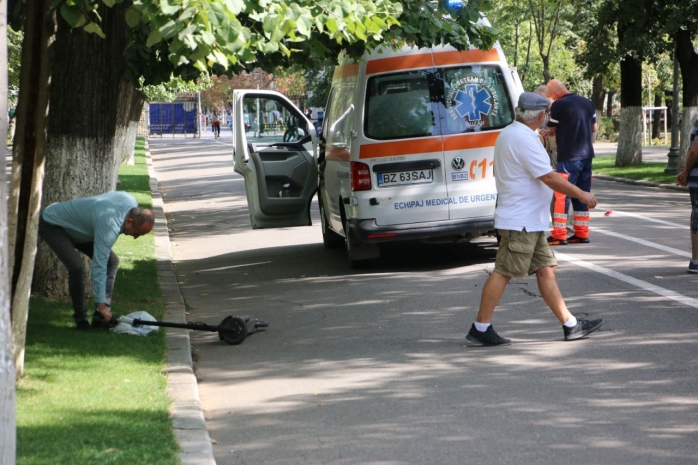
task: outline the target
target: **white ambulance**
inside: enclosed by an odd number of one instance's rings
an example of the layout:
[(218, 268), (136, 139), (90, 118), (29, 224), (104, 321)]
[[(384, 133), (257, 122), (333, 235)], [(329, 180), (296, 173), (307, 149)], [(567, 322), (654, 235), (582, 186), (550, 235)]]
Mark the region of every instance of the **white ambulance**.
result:
[[(487, 51), (475, 49), (458, 51), (449, 46), (376, 52), (356, 63), (343, 57), (335, 70), (321, 133), (316, 135), (313, 125), (294, 104), (281, 94), (270, 91), (239, 90), (234, 92), (235, 124), (233, 136), (235, 171), (244, 177), (253, 229), (309, 225), (311, 200), (317, 190), (324, 245), (330, 247), (346, 246), (350, 265), (355, 266), (379, 256), (379, 244), (391, 241), (464, 241), (494, 232), (493, 215), (497, 196), (493, 174), (493, 148), (500, 131), (514, 120), (514, 106), (523, 89), (516, 73), (510, 70), (499, 45)], [(281, 114), (283, 124), (272, 127), (271, 114)], [(247, 127), (242, 123), (247, 120), (257, 122)]]

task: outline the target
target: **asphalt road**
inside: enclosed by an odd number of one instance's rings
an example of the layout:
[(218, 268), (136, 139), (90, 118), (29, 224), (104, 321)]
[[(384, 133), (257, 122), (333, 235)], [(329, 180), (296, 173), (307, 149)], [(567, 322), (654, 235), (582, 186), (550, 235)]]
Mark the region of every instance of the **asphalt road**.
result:
[(248, 315), (270, 322), (268, 330), (253, 334), (239, 347), (221, 343), (215, 333), (191, 332), (202, 403), (217, 462), (221, 464), (689, 464), (698, 464), (698, 276), (685, 273), (689, 257), (689, 202), (687, 193), (596, 180), (593, 187), (600, 204), (591, 216), (592, 244), (557, 247), (559, 285), (570, 309), (578, 316), (606, 319), (603, 328), (588, 339), (564, 343), (562, 330), (541, 298), (534, 278), (511, 281), (495, 314), (494, 325), (500, 334), (513, 339), (511, 347), (464, 348), (464, 337), (476, 313), (482, 285), (493, 266), (496, 242), (489, 237), (464, 245), (390, 247), (376, 267), (357, 271), (348, 270), (344, 251), (323, 249), (316, 204), (312, 227), (251, 231), (242, 178), (233, 173), (228, 132), (220, 140), (150, 139), (150, 148), (164, 200), (176, 272), (190, 320), (218, 324), (226, 315)]

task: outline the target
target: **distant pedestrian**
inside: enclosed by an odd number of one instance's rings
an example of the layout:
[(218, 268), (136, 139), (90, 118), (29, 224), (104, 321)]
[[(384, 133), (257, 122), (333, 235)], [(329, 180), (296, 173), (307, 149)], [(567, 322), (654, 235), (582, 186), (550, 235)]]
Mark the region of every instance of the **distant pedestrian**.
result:
[(91, 326), (87, 319), (87, 306), (85, 298), (84, 265), (80, 253), (92, 258), (92, 289), (95, 305), (92, 327), (112, 327), (117, 323), (111, 312), (112, 292), (120, 260), (111, 249), (120, 234), (130, 235), (135, 239), (150, 232), (155, 224), (152, 210), (139, 208), (136, 200), (130, 194), (118, 191), (49, 205), (41, 214), (39, 225), (39, 236), (52, 249), (68, 270), (68, 287), (74, 311), (73, 316), (78, 330), (90, 330)]
[(212, 131), (214, 135), (214, 138), (218, 138), (220, 135), (220, 120), (218, 116), (219, 115), (214, 115), (213, 118), (212, 127)]
[(685, 157), (683, 170), (677, 176), (677, 185), (688, 186), (689, 190), (691, 204), (690, 229), (691, 251), (691, 260), (688, 266), (688, 273), (698, 273), (698, 139), (696, 135), (698, 132), (698, 119), (696, 119), (691, 130), (691, 145)]
[(283, 142), (290, 142), (294, 140), (296, 136), (297, 132), (297, 125), (298, 123), (296, 118), (289, 113), (286, 118), (285, 124), (286, 128), (285, 132), (283, 136)]
[[(586, 192), (591, 192), (593, 148), (593, 134), (597, 129), (596, 113), (594, 105), (589, 99), (570, 92), (563, 83), (553, 78), (546, 86), (548, 96), (554, 100), (550, 108), (548, 125), (551, 135), (556, 136), (557, 150), (557, 160), (556, 171), (570, 182)], [(577, 199), (572, 199), (574, 236), (567, 237), (567, 217), (571, 197), (555, 192), (555, 199), (552, 234), (548, 239), (550, 245), (565, 245), (569, 243), (589, 243), (589, 212), (587, 206)]]
[(497, 139), (494, 150), (494, 165), (495, 179), (498, 195), (493, 223), (501, 238), (493, 271), (484, 284), (478, 314), (466, 338), (469, 344), (491, 346), (511, 344), (511, 340), (498, 336), (491, 324), (491, 318), (508, 282), (513, 278), (523, 278), (535, 272), (539, 290), (544, 300), (562, 325), (564, 340), (574, 340), (586, 336), (600, 327), (603, 320), (588, 320), (576, 317), (570, 313), (560, 292), (556, 279), (557, 263), (545, 237), (549, 221), (549, 205), (553, 190), (572, 196), (591, 208), (596, 206), (595, 196), (578, 188), (551, 169), (548, 157), (535, 130), (545, 121), (549, 100), (535, 93), (525, 91), (519, 99), (516, 111), (516, 120), (502, 131)]

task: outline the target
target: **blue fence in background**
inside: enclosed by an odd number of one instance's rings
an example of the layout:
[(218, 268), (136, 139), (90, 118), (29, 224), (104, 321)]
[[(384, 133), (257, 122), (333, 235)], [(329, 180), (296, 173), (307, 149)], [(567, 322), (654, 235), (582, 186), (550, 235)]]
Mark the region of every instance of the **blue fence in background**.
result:
[(149, 134), (154, 135), (197, 134), (197, 115), (196, 106), (189, 111), (185, 111), (185, 105), (191, 107), (191, 103), (149, 103)]

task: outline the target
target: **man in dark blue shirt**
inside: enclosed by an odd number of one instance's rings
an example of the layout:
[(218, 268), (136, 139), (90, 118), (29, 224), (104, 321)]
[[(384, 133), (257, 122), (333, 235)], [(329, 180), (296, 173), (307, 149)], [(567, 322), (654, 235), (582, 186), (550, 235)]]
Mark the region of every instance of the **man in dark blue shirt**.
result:
[[(573, 184), (588, 193), (591, 189), (592, 160), (594, 156), (593, 141), (593, 134), (597, 129), (596, 112), (593, 104), (589, 99), (570, 92), (560, 80), (552, 79), (546, 86), (548, 96), (554, 100), (550, 108), (549, 121), (550, 134), (556, 136), (557, 148), (557, 162), (556, 171)], [(570, 201), (569, 196), (555, 192), (553, 215), (553, 229), (548, 241), (550, 245), (565, 245), (569, 243), (589, 243), (589, 214), (588, 207), (576, 199), (572, 199), (574, 236), (567, 238), (567, 217)]]

